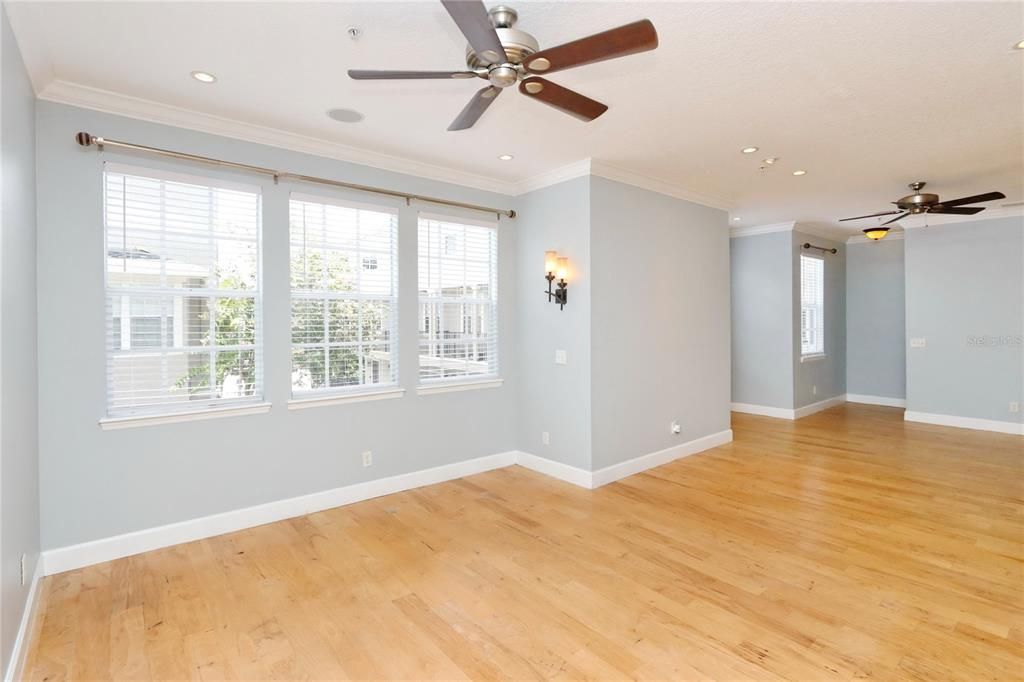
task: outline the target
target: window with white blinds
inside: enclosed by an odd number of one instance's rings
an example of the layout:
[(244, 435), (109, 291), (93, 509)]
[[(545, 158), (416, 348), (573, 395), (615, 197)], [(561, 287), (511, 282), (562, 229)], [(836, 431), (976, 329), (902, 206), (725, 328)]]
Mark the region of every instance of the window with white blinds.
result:
[(107, 407), (109, 416), (168, 413), (262, 399), (262, 378), (260, 252), (261, 199), (259, 189), (158, 171), (106, 164), (104, 176), (107, 372)]
[(805, 356), (812, 355), (824, 354), (824, 259), (805, 255), (801, 255), (800, 259), (801, 293), (801, 354)]
[(296, 395), (396, 385), (398, 380), (397, 314), (397, 212), (384, 208), (337, 202), (322, 198), (293, 195), (290, 202), (292, 374), (292, 391)]
[(419, 336), (419, 377), (422, 384), (494, 377), (498, 375), (497, 280), (498, 254), (496, 225), (421, 215), (418, 224)]

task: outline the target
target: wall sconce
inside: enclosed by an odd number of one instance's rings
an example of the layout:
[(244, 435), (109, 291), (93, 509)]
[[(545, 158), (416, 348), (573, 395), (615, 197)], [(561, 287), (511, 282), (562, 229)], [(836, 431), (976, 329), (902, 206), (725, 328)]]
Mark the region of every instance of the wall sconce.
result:
[[(545, 251), (545, 278), (548, 283), (547, 293), (549, 302), (555, 302), (562, 310), (567, 302), (567, 286), (568, 258), (558, 256), (556, 251)], [(553, 291), (551, 286), (557, 278), (557, 289)]]

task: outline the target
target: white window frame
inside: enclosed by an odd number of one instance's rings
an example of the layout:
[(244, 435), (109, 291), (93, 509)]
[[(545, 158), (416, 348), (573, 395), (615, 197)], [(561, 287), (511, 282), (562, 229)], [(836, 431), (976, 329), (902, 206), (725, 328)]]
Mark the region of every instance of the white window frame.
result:
[[(422, 264), (423, 255), (421, 251), (420, 234), (422, 221), (434, 221), (482, 228), (492, 231), (493, 246), (488, 300), (474, 298), (425, 296), (418, 280), (417, 285), (417, 317), (420, 322), (425, 322), (428, 328), (439, 327), (436, 331), (443, 333), (443, 315), (430, 316), (421, 306), (430, 303), (445, 303), (463, 306), (485, 304), (490, 306), (490, 334), (492, 338), (493, 366), (491, 371), (485, 374), (472, 374), (424, 379), (418, 365), (417, 369), (418, 394), (423, 395), (484, 388), (494, 388), (502, 385), (500, 360), (501, 356), (499, 283), (500, 253), (499, 224), (495, 221), (480, 220), (459, 215), (425, 212), (420, 212), (417, 217), (417, 246), (418, 264)], [(451, 251), (447, 238), (440, 246), (440, 257), (446, 257)], [(419, 349), (424, 340), (418, 331), (416, 340), (418, 364), (422, 361)], [(462, 329), (464, 308), (460, 307), (458, 325)]]
[[(262, 238), (262, 191), (260, 186), (223, 180), (216, 177), (105, 161), (101, 175), (103, 206), (102, 224), (105, 315), (105, 365), (107, 370), (105, 416), (99, 423), (104, 430), (263, 412), (269, 410), (270, 405), (264, 401), (263, 305)], [(256, 195), (256, 256), (256, 288), (252, 290), (236, 290), (212, 288), (156, 287), (112, 287), (110, 283), (109, 254), (111, 249), (108, 207), (108, 174), (140, 177), (163, 182), (173, 182), (233, 191), (248, 192)], [(210, 307), (211, 345), (195, 347), (177, 343), (182, 339), (182, 330), (174, 328), (174, 345), (167, 346), (166, 316), (161, 316), (160, 346), (146, 352), (163, 358), (173, 350), (184, 349), (194, 353), (207, 348), (211, 357), (211, 372), (215, 370), (217, 350), (253, 350), (255, 391), (253, 396), (162, 403), (114, 408), (111, 382), (115, 354), (137, 352), (131, 348), (130, 321), (125, 319), (126, 302), (122, 300), (121, 310), (114, 311), (111, 304), (112, 296), (154, 296), (152, 297), (189, 294), (193, 298), (252, 298), (254, 309), (253, 344), (230, 346), (218, 345), (212, 327), (215, 323), (214, 306)], [(113, 348), (113, 319), (119, 318), (122, 345), (125, 339), (124, 332), (128, 331), (128, 347)], [(161, 272), (165, 272), (165, 261), (161, 258)], [(238, 241), (250, 241), (239, 237)]]
[[(328, 320), (327, 304), (331, 301), (389, 300), (391, 311), (389, 333), (391, 381), (385, 383), (359, 384), (337, 387), (327, 386), (297, 391), (292, 385), (288, 408), (292, 410), (313, 407), (402, 397), (404, 390), (399, 387), (400, 378), (399, 303), (399, 212), (396, 207), (383, 204), (373, 204), (317, 194), (292, 192), (288, 199), (289, 231), (289, 304), (300, 299), (323, 301), (325, 308), (325, 326)], [(293, 202), (311, 203), (350, 209), (370, 211), (392, 215), (394, 220), (390, 255), (392, 284), (390, 297), (358, 292), (335, 292), (324, 289), (296, 289), (291, 287), (291, 211)], [(380, 264), (379, 257), (384, 252), (359, 249), (354, 268), (359, 280), (365, 270), (379, 270)], [(290, 335), (288, 366), (294, 371), (290, 352), (297, 348), (332, 348), (348, 347), (352, 342), (329, 342), (326, 329), (323, 343), (308, 343), (296, 344)], [(365, 268), (368, 258), (373, 260), (373, 268)], [(360, 338), (355, 342), (358, 348), (364, 341)]]
[[(800, 253), (800, 329), (801, 361), (805, 361), (825, 357), (826, 332), (825, 327), (825, 261), (823, 257)], [(820, 301), (808, 301), (804, 299), (809, 290), (804, 279), (805, 273), (804, 260), (811, 262), (817, 262), (820, 274), (820, 284), (817, 288), (817, 293), (820, 297)], [(809, 344), (804, 342), (807, 336), (812, 336), (813, 340)], [(806, 323), (811, 316), (814, 320), (813, 326)]]

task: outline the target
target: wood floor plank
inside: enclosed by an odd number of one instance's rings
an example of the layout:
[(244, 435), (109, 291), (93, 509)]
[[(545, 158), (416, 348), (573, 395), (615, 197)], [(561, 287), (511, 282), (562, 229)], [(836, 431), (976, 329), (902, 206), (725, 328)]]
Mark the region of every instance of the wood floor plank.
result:
[(117, 679), (817, 679), (1024, 680), (1024, 445), (1019, 437), (904, 422), (898, 409), (847, 404), (793, 422), (740, 414), (733, 415), (734, 442), (589, 492), (516, 466), (48, 577), (41, 584), (40, 610), (27, 658), (26, 679), (43, 681)]

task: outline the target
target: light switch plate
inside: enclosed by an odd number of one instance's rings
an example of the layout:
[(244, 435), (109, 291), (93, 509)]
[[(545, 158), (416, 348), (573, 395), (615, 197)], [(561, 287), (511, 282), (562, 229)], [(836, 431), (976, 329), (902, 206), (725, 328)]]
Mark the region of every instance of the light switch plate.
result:
[(567, 354), (565, 350), (555, 350), (555, 364), (566, 365), (567, 363)]
[(911, 337), (910, 340), (910, 348), (922, 348), (926, 347), (927, 343), (926, 338), (922, 337)]

